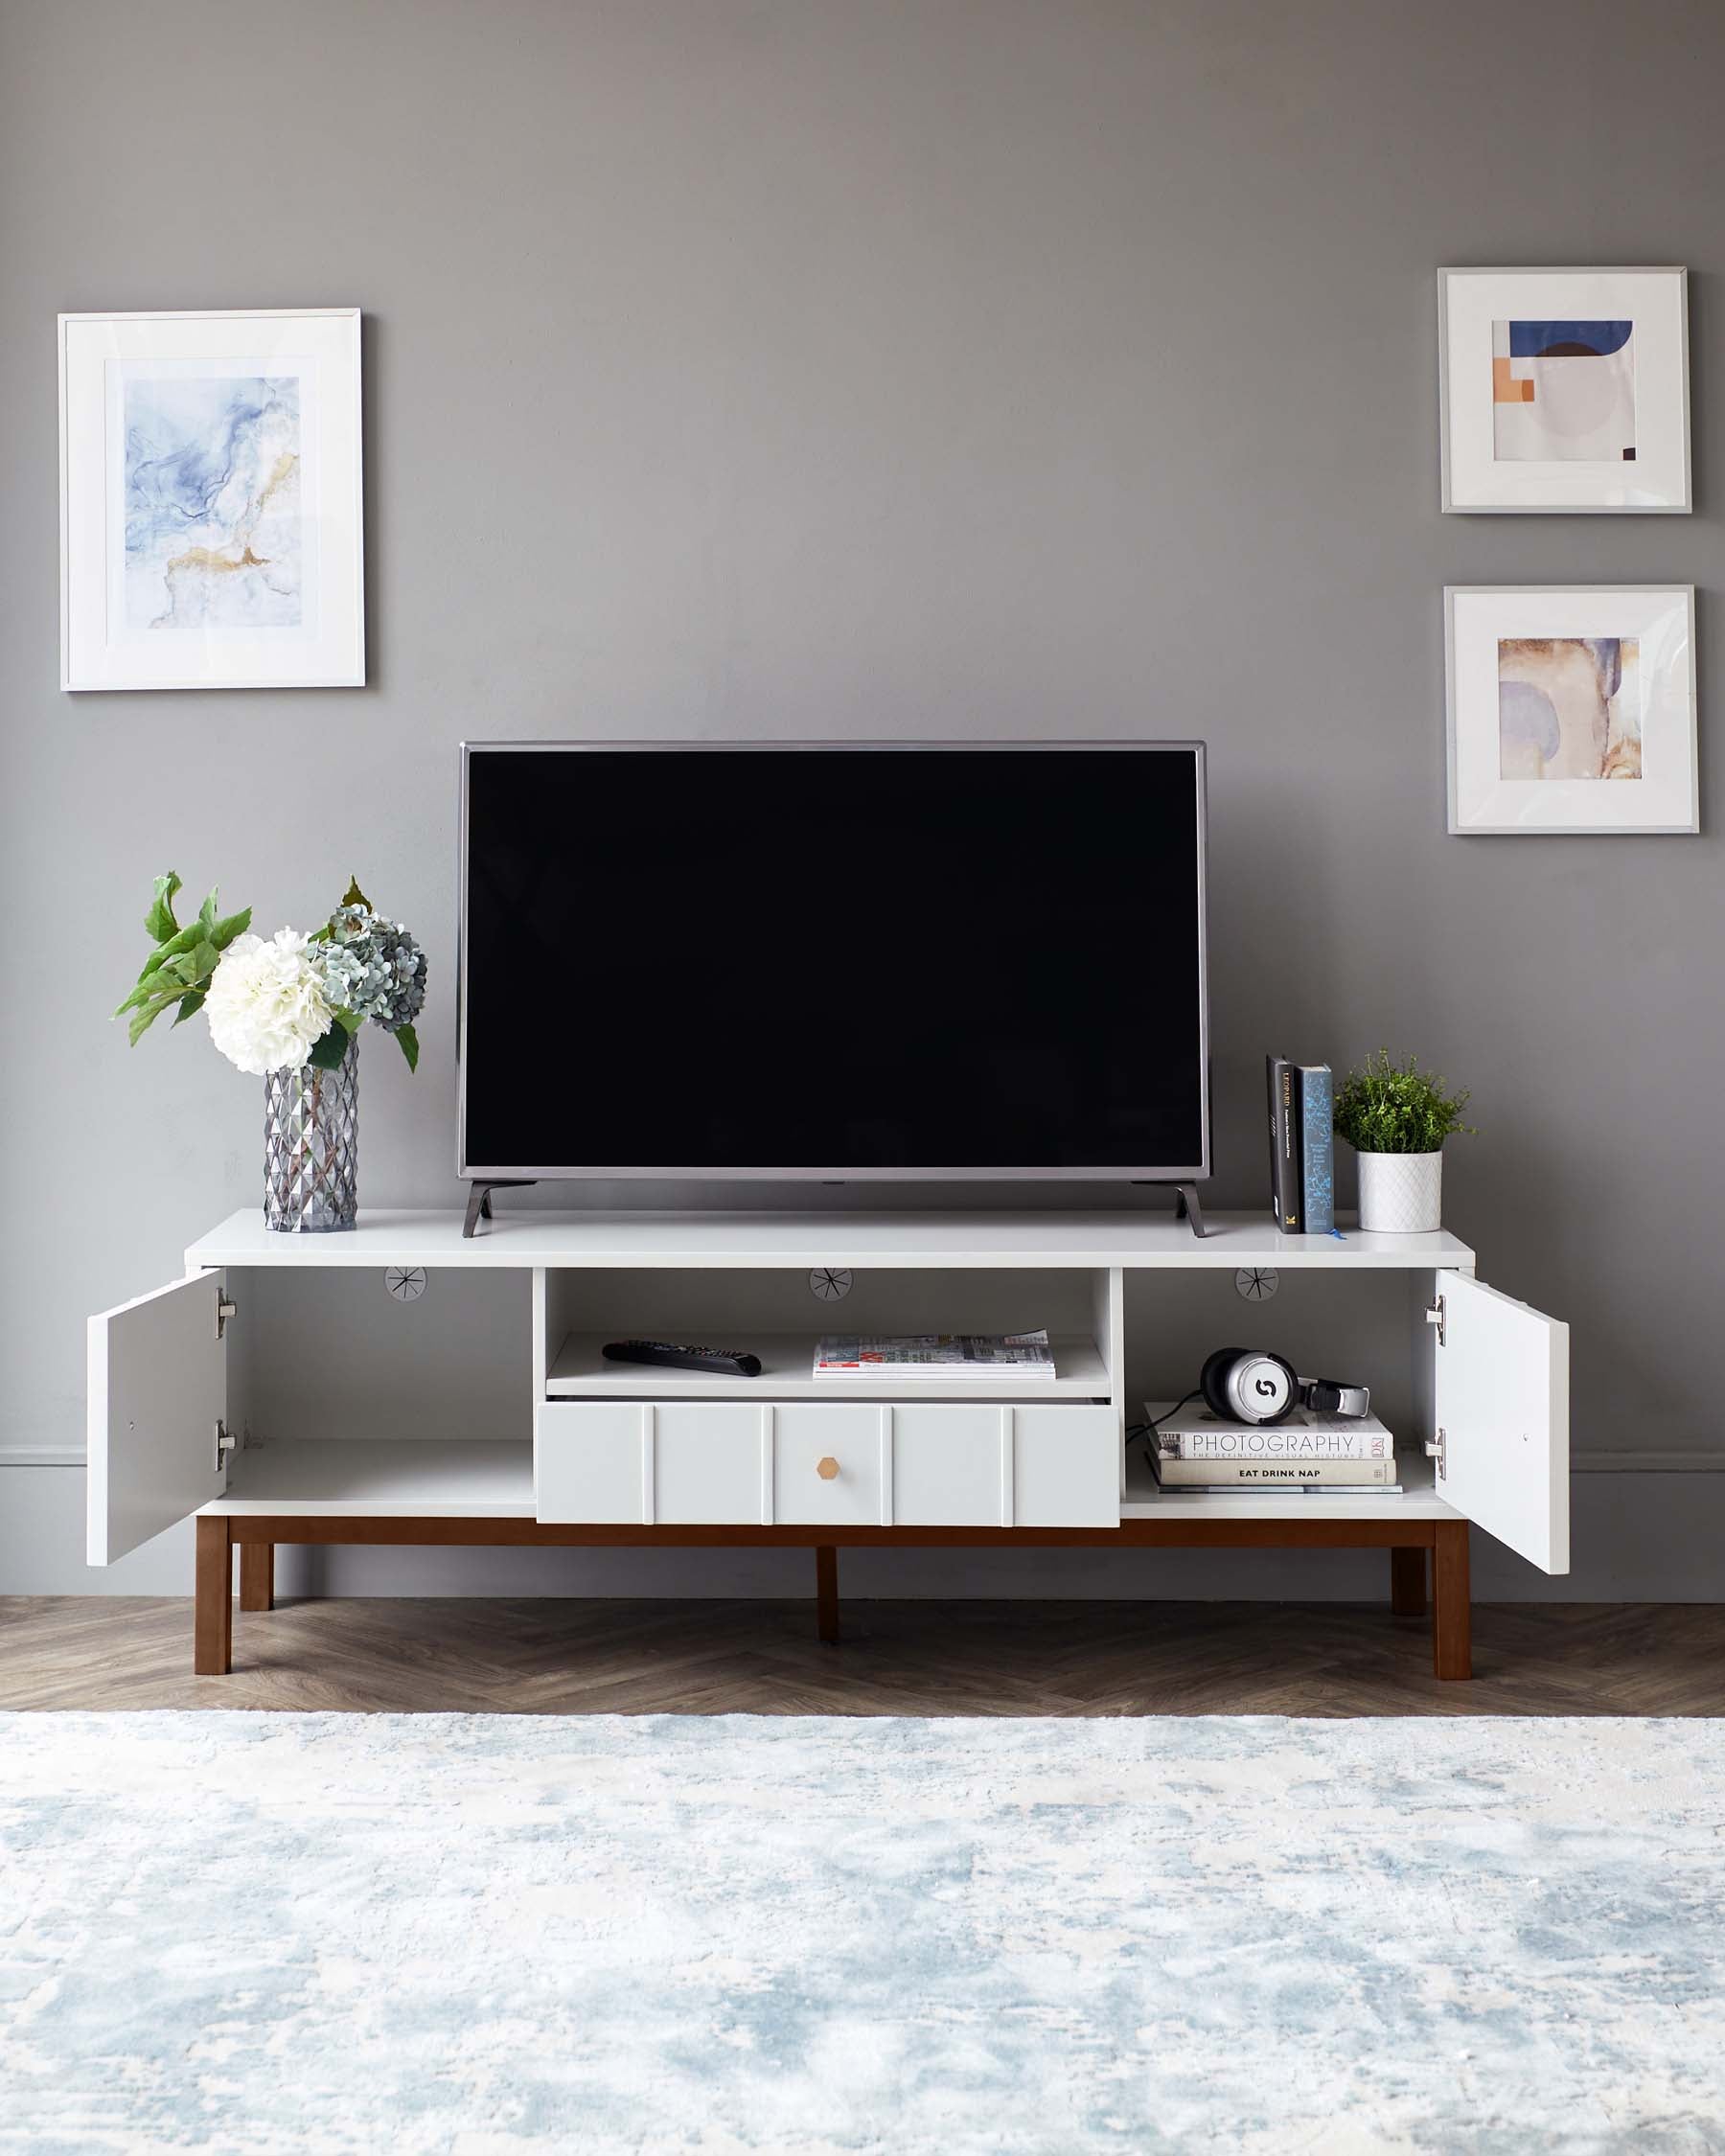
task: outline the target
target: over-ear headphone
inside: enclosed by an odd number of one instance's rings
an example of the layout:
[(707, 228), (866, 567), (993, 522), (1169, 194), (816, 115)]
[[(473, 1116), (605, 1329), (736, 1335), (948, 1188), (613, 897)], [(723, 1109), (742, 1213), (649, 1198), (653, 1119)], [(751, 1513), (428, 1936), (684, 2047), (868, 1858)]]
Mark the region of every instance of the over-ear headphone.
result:
[(1297, 1407), (1348, 1418), (1363, 1418), (1369, 1411), (1368, 1388), (1345, 1386), (1329, 1380), (1301, 1381), (1288, 1360), (1271, 1351), (1219, 1349), (1206, 1358), (1199, 1387), (1208, 1408), (1219, 1417), (1255, 1425), (1280, 1422)]

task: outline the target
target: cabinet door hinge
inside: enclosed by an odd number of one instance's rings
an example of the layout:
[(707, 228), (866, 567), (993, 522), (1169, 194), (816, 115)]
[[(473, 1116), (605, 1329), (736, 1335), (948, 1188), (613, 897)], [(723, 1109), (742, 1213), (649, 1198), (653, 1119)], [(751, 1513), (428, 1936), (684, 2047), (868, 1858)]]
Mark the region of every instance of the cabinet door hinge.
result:
[(1438, 1347), (1446, 1345), (1446, 1301), (1443, 1294), (1438, 1294), (1433, 1303), (1426, 1308), (1425, 1319), (1427, 1323), (1437, 1328)]
[(242, 1449), (246, 1440), (244, 1433), (237, 1433), (229, 1429), (223, 1420), (218, 1419), (214, 1425), (215, 1469), (219, 1473), (227, 1461), (228, 1456)]
[(1423, 1448), (1425, 1455), (1437, 1460), (1437, 1478), (1439, 1482), (1446, 1480), (1447, 1465), (1447, 1434), (1444, 1426), (1438, 1426), (1435, 1439), (1427, 1440)]
[(224, 1338), (227, 1322), (237, 1315), (237, 1303), (225, 1296), (220, 1296), (217, 1306), (218, 1333), (218, 1340)]

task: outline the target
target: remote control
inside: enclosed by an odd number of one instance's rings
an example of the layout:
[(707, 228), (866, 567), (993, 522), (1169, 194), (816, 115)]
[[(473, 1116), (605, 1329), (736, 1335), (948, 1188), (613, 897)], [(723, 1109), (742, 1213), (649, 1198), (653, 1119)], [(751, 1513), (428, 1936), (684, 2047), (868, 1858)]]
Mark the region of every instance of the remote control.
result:
[(751, 1378), (759, 1376), (763, 1365), (757, 1356), (745, 1352), (645, 1340), (625, 1340), (608, 1343), (602, 1350), (604, 1358), (610, 1361), (705, 1371)]

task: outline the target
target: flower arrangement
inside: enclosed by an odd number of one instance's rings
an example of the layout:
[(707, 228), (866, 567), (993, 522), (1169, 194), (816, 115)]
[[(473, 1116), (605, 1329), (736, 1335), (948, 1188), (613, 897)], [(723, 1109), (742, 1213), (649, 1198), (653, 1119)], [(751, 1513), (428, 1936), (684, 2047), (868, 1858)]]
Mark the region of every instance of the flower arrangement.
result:
[(414, 1023), (425, 1002), (427, 960), (406, 928), (379, 914), (354, 881), (329, 920), (308, 935), (284, 928), (268, 942), (250, 933), (251, 909), (221, 917), (213, 890), (193, 922), (181, 928), (172, 903), (183, 883), (174, 873), (157, 878), (145, 928), (155, 945), (133, 989), (114, 1015), (130, 1014), (129, 1038), (132, 1044), (172, 1006), (175, 1027), (203, 1009), (215, 1046), (239, 1068), (255, 1076), (306, 1066), (327, 1070), (338, 1068), (353, 1039), (368, 1020), (395, 1037), (411, 1070), (417, 1067), (419, 1045)]
[(1442, 1076), (1420, 1069), (1415, 1057), (1397, 1065), (1382, 1047), (1360, 1067), (1350, 1071), (1337, 1092), (1333, 1119), (1335, 1132), (1360, 1154), (1438, 1154), (1450, 1135), (1478, 1135), (1460, 1119), (1471, 1094), (1465, 1089), (1451, 1094)]

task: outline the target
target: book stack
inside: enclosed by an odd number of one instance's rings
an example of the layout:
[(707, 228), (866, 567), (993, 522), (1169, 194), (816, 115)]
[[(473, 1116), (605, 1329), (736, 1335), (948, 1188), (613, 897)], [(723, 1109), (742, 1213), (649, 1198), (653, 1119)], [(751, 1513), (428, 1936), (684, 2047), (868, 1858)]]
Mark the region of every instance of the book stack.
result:
[(1279, 1056), (1267, 1056), (1273, 1208), (1278, 1228), (1287, 1233), (1335, 1234), (1333, 1181), (1333, 1074), (1329, 1065), (1298, 1066)]
[(1146, 1404), (1151, 1462), (1160, 1488), (1167, 1492), (1243, 1495), (1273, 1489), (1318, 1489), (1327, 1497), (1353, 1493), (1370, 1497), (1400, 1496), (1393, 1438), (1376, 1415), (1347, 1418), (1301, 1410), (1282, 1424), (1252, 1426), (1221, 1419), (1205, 1408), (1185, 1409)]
[(1046, 1329), (1002, 1336), (964, 1336), (932, 1335), (888, 1337), (829, 1336), (817, 1342), (812, 1376), (836, 1382), (904, 1374), (997, 1385), (1005, 1378), (1053, 1381), (1058, 1371)]

